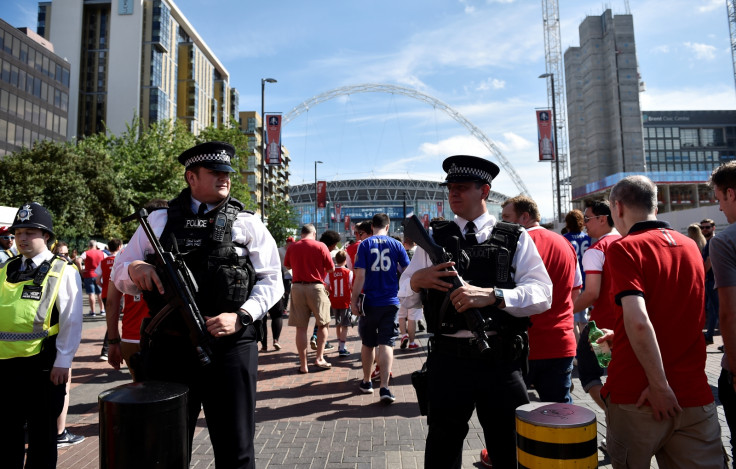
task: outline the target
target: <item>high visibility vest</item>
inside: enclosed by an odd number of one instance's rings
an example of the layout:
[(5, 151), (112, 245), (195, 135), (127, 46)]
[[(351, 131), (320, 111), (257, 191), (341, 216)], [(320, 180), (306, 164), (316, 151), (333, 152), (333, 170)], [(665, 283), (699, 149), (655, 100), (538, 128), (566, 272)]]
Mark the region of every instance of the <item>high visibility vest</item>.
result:
[(38, 354), (41, 350), (43, 342), (46, 338), (58, 334), (59, 330), (59, 324), (50, 325), (52, 310), (58, 294), (64, 269), (67, 265), (66, 261), (58, 257), (54, 257), (48, 272), (38, 284), (38, 277), (15, 283), (8, 281), (7, 275), (8, 261), (0, 267), (0, 359), (32, 356)]

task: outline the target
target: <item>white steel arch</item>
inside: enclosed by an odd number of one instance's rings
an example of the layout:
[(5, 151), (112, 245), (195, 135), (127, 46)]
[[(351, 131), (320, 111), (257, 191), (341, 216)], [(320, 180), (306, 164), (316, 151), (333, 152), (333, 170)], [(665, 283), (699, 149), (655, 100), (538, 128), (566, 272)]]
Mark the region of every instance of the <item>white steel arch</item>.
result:
[(501, 152), (497, 145), (480, 130), (460, 113), (442, 101), (413, 89), (396, 85), (382, 84), (362, 84), (360, 85), (351, 85), (333, 89), (315, 96), (303, 102), (284, 115), (282, 121), (284, 125), (317, 104), (342, 96), (359, 93), (380, 92), (384, 93), (399, 94), (425, 102), (443, 111), (465, 127), (475, 137), (482, 142), (509, 175), (514, 183), (522, 194), (529, 196), (529, 191), (513, 167)]

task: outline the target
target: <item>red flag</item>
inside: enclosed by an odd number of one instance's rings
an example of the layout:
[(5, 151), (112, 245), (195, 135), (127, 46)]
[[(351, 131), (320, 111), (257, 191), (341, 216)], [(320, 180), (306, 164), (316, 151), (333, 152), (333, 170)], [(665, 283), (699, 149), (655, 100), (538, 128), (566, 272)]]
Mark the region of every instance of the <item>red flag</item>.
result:
[(423, 224), (425, 228), (425, 229), (429, 229), (429, 220), (430, 222), (429, 214), (424, 214), (422, 218)]
[(537, 113), (538, 136), (539, 154), (539, 161), (555, 161), (555, 144), (552, 124), (553, 124), (551, 111), (547, 110), (538, 110)]
[(350, 232), (351, 230), (351, 224), (350, 217), (351, 216), (347, 215), (345, 217), (345, 231)]
[(326, 208), (326, 181), (317, 181), (317, 200), (318, 208)]
[(281, 152), (281, 115), (266, 115), (266, 120), (267, 124), (266, 129), (266, 160), (268, 165), (279, 165), (282, 163)]

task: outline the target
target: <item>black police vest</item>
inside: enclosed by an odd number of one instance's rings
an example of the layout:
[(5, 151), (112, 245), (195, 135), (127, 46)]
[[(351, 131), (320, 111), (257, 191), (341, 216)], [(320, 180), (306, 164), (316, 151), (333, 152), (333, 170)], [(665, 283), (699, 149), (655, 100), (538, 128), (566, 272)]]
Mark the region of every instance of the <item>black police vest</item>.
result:
[[(224, 312), (233, 312), (238, 310), (248, 298), (256, 281), (255, 270), (249, 258), (245, 246), (241, 246), (245, 252), (243, 256), (238, 255), (232, 240), (232, 226), (239, 212), (243, 212), (244, 205), (236, 199), (228, 197), (212, 210), (201, 217), (191, 211), (191, 193), (189, 188), (182, 190), (179, 196), (169, 202), (167, 223), (160, 237), (161, 246), (165, 251), (180, 252), (199, 287), (194, 297), (198, 307), (204, 316), (214, 316)], [(164, 306), (159, 295), (145, 295), (150, 309), (154, 314)]]
[[(514, 269), (511, 265), (522, 229), (520, 225), (502, 222), (496, 222), (489, 239), (479, 244), (472, 244), (465, 239), (456, 223), (448, 221), (439, 221), (431, 223), (433, 239), (449, 253), (456, 264), (455, 268), (466, 283), (483, 288), (495, 287), (510, 289), (516, 287), (511, 275)], [(451, 334), (463, 329), (470, 329), (463, 314), (458, 314), (449, 297), (449, 293), (432, 289), (423, 291), (424, 314), (427, 320), (429, 333)], [(485, 319), (491, 319), (492, 329), (501, 335), (515, 335), (526, 330), (529, 323), (528, 318), (517, 318), (500, 309), (491, 306), (479, 309)]]

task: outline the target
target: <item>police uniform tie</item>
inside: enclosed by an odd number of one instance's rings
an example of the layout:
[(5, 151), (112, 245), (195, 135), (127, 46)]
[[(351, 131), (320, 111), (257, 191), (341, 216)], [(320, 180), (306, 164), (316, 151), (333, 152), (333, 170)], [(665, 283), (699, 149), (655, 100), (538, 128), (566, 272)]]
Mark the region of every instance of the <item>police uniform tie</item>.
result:
[(466, 228), (465, 240), (470, 244), (473, 245), (477, 244), (476, 232), (476, 228), (473, 222), (471, 221), (467, 223)]
[(28, 258), (27, 257), (24, 261), (24, 267), (23, 271), (27, 273), (28, 272), (32, 271), (35, 267), (35, 265), (32, 259)]
[(197, 214), (199, 218), (204, 218), (207, 212), (207, 204), (205, 203), (201, 203), (199, 206)]

